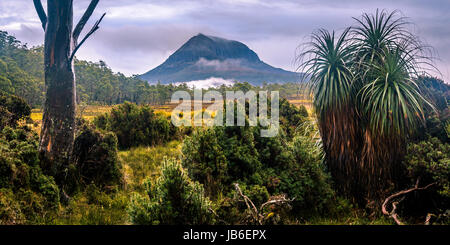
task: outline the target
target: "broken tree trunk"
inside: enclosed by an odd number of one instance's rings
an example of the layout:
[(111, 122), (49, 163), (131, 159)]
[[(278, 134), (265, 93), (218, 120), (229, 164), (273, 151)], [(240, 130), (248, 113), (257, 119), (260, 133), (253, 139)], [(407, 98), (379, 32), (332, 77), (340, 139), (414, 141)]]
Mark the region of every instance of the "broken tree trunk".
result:
[(45, 74), (46, 95), (40, 142), (40, 152), (44, 170), (56, 177), (61, 181), (60, 174), (69, 163), (72, 152), (75, 134), (76, 99), (76, 86), (73, 61), (76, 52), (88, 37), (100, 27), (98, 27), (103, 17), (98, 21), (79, 45), (78, 38), (82, 30), (98, 4), (99, 0), (93, 0), (73, 32), (73, 0), (47, 0), (47, 15), (45, 12), (40, 0), (33, 0), (37, 12), (45, 32), (45, 45), (44, 52)]

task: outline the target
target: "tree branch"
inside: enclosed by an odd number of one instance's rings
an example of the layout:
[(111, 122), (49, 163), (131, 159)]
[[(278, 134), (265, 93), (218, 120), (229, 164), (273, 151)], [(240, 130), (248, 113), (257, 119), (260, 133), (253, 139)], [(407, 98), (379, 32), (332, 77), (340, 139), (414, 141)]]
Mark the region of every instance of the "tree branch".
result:
[(79, 45), (77, 44), (78, 38), (84, 28), (84, 27), (90, 18), (95, 9), (99, 2), (99, 0), (92, 0), (90, 4), (78, 23), (75, 28), (72, 35), (74, 40), (75, 46)]
[(72, 53), (70, 58), (69, 62), (73, 62), (72, 61), (75, 55), (78, 50), (84, 43), (93, 33), (99, 29), (99, 25), (103, 19), (106, 14), (105, 12), (100, 19), (96, 22), (91, 30), (90, 30), (79, 44), (77, 44)]
[(252, 213), (253, 219), (261, 225), (263, 224), (264, 219), (265, 215), (263, 214), (263, 210), (265, 206), (270, 205), (281, 205), (285, 204), (290, 205), (288, 204), (294, 200), (295, 199), (287, 199), (285, 194), (284, 196), (284, 194), (277, 196), (271, 197), (270, 200), (262, 204), (259, 210), (258, 210), (254, 204), (248, 196), (244, 195), (242, 191), (237, 183), (234, 184), (234, 185), (237, 192), (244, 200), (247, 207), (250, 211)]
[(263, 210), (265, 206), (274, 204), (279, 205), (286, 204), (290, 205), (288, 204), (296, 199), (287, 199), (285, 195), (281, 195), (272, 198), (268, 201), (262, 204), (260, 208), (260, 212), (261, 211)]
[(430, 221), (432, 217), (432, 214), (430, 213), (428, 213), (426, 217), (425, 223), (423, 224), (428, 225), (430, 225)]
[(250, 198), (243, 194), (238, 184), (236, 182), (235, 185), (234, 183), (235, 187), (236, 190), (239, 194), (244, 200), (248, 208), (248, 209), (252, 211), (253, 217), (261, 226), (262, 224), (261, 220), (260, 215), (256, 207), (253, 202), (252, 202)]
[(392, 203), (392, 207), (393, 207), (391, 212), (388, 212), (386, 207), (393, 199), (403, 195), (405, 195), (411, 192), (419, 190), (425, 190), (432, 186), (436, 184), (437, 183), (432, 183), (424, 187), (418, 187), (419, 181), (418, 179), (415, 186), (416, 187), (414, 187), (410, 189), (401, 191), (392, 195), (385, 199), (384, 203), (382, 205), (382, 213), (385, 215), (389, 216), (394, 219), (394, 220), (398, 225), (402, 225), (404, 224), (400, 221), (396, 212), (396, 209), (399, 202), (394, 202)]
[(400, 203), (398, 202), (393, 202), (392, 205), (393, 208), (391, 212), (391, 217), (393, 218), (397, 225), (404, 225), (404, 223), (400, 221), (396, 212), (397, 206)]
[(47, 16), (40, 0), (33, 0), (34, 5), (38, 15), (42, 24), (43, 29), (45, 32), (46, 28), (47, 20)]

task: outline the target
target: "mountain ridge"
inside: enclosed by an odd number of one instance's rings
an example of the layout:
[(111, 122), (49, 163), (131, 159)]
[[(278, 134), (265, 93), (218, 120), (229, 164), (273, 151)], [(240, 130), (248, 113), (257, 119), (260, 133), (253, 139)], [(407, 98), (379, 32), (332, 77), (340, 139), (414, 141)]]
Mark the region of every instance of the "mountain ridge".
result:
[(262, 82), (275, 83), (296, 82), (300, 80), (300, 74), (273, 67), (260, 60), (259, 56), (246, 45), (240, 42), (213, 36), (208, 36), (201, 33), (191, 38), (185, 43), (162, 64), (139, 77), (151, 83), (161, 82), (162, 84), (195, 81), (208, 79), (214, 77), (243, 82), (248, 82), (257, 85), (264, 83)]

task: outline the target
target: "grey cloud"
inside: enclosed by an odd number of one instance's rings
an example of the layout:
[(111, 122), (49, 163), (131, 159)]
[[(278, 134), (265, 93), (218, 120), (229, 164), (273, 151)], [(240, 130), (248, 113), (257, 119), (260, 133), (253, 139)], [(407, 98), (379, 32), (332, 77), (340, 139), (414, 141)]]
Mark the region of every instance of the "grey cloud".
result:
[(220, 60), (207, 60), (203, 58), (200, 58), (195, 64), (196, 66), (201, 67), (211, 67), (217, 71), (223, 71), (238, 70), (242, 70), (241, 66), (242, 60), (238, 59), (227, 59), (222, 61)]

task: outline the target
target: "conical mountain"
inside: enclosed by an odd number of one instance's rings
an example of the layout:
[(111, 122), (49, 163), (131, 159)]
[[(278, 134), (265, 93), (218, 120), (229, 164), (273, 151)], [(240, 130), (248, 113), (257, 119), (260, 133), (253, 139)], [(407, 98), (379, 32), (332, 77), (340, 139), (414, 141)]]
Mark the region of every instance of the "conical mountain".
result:
[(300, 80), (300, 74), (273, 67), (260, 60), (257, 54), (244, 44), (239, 42), (211, 36), (207, 36), (203, 34), (199, 34), (191, 38), (174, 53), (162, 64), (154, 69), (140, 76), (143, 79), (153, 83), (159, 82), (163, 83), (184, 82), (203, 80), (214, 77), (223, 79), (243, 82), (247, 82), (258, 85), (264, 82), (273, 83), (296, 82)]

